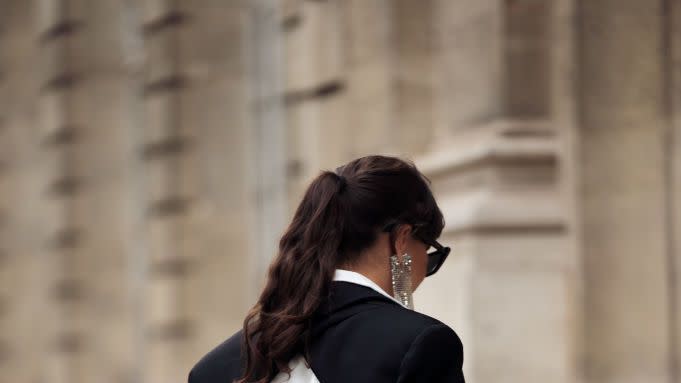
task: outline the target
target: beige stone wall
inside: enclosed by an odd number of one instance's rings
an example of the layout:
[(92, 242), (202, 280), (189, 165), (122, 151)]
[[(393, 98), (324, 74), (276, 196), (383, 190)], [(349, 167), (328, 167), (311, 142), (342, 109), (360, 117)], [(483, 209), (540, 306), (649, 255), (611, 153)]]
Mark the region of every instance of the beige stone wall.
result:
[(254, 216), (251, 139), (249, 40), (250, 8), (239, 2), (88, 2), (2, 1), (4, 26), (2, 38), (3, 160), (3, 222), (2, 313), (2, 381), (143, 381), (156, 382), (183, 381), (196, 358), (238, 327), (258, 285), (251, 280)]
[(668, 256), (667, 271), (670, 276), (669, 287), (675, 291), (670, 296), (671, 307), (669, 311), (671, 320), (670, 337), (670, 357), (673, 368), (670, 373), (673, 379), (678, 379), (681, 360), (679, 349), (681, 337), (681, 296), (678, 292), (678, 277), (681, 271), (679, 259), (679, 251), (681, 244), (681, 227), (678, 223), (681, 218), (681, 203), (679, 205), (681, 185), (680, 169), (681, 149), (678, 138), (681, 132), (681, 65), (677, 65), (681, 58), (681, 6), (677, 3), (671, 3), (665, 9), (666, 36), (664, 43), (668, 58), (665, 67), (667, 72), (665, 99), (665, 110), (668, 114), (669, 122), (665, 137), (665, 145), (667, 152), (667, 173), (669, 177), (666, 184), (669, 188), (668, 199), (669, 209), (668, 218), (672, 224), (668, 231)]
[(191, 0), (95, 1), (73, 0), (0, 0), (0, 341), (0, 381), (126, 382), (183, 382), (190, 366), (205, 352), (235, 331), (257, 296), (277, 242), (311, 177), (354, 158), (371, 153), (397, 154), (413, 159), (429, 178), (448, 223), (441, 240), (454, 248), (444, 268), (416, 292), (416, 308), (452, 325), (465, 343), (465, 373), (468, 382), (677, 382), (680, 376), (679, 209), (679, 71), (681, 8), (674, 1), (478, 0)]
[(677, 170), (669, 165), (678, 148), (665, 142), (673, 138), (668, 113), (677, 111), (665, 109), (670, 73), (662, 68), (679, 63), (669, 62), (667, 19), (666, 2), (611, 2), (581, 3), (583, 23), (580, 32), (580, 55), (582, 59), (580, 144), (583, 155), (578, 160), (583, 181), (580, 190), (582, 218), (584, 269), (586, 377), (591, 381), (616, 382), (666, 382), (679, 378), (670, 367), (670, 361), (678, 351), (674, 334), (679, 320), (672, 315), (672, 299), (679, 292), (672, 283), (678, 276), (670, 269), (674, 251), (671, 231), (678, 224), (672, 215), (675, 204), (672, 185)]

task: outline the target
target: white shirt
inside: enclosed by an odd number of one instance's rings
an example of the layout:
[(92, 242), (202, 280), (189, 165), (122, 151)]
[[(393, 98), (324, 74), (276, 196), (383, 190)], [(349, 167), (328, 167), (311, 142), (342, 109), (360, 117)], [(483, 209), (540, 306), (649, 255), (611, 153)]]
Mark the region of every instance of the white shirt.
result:
[[(290, 379), (287, 374), (281, 371), (270, 383), (319, 383), (319, 381), (311, 369), (307, 365), (303, 355), (298, 355), (289, 362), (289, 367), (291, 368)], [(397, 300), (382, 289), (374, 282), (365, 276), (359, 273), (347, 270), (340, 269), (336, 269), (334, 275), (333, 281), (344, 281), (368, 287), (396, 302), (401, 305), (403, 304)]]
[(376, 291), (394, 301), (402, 306), (402, 303), (386, 292), (374, 282), (363, 274), (347, 270), (340, 269), (336, 269), (333, 280), (336, 281), (342, 281), (349, 282), (368, 287)]

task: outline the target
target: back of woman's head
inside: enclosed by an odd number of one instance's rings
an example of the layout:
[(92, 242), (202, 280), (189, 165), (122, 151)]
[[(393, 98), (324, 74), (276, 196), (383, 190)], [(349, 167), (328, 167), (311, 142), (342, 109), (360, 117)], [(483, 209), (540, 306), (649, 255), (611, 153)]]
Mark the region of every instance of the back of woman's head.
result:
[(270, 266), (266, 285), (257, 302), (244, 321), (244, 348), (246, 360), (246, 370), (239, 382), (268, 382), (280, 371), (289, 372), (288, 361), (299, 353), (307, 353), (310, 324), (313, 315), (328, 294), (335, 270), (338, 266), (356, 262), (362, 251), (372, 245), (385, 224), (396, 222), (418, 225), (421, 237), (436, 239), (440, 235), (444, 225), (443, 217), (434, 199), (427, 180), (410, 161), (393, 157), (373, 155), (356, 159), (336, 169), (336, 172), (324, 171), (311, 182), (279, 244), (279, 252)]

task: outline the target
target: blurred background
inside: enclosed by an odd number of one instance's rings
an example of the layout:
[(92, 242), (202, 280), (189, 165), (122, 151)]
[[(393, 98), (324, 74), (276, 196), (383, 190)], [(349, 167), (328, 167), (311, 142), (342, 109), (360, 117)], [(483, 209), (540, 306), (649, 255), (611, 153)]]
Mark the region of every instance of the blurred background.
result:
[(389, 154), (411, 159), (429, 178), (447, 222), (441, 241), (454, 249), (441, 271), (421, 285), (415, 296), (416, 309), (445, 321), (460, 335), (465, 346), (464, 371), (468, 382), (576, 382), (659, 383), (680, 382), (681, 344), (681, 102), (681, 1), (667, 0), (0, 0), (0, 382), (130, 382), (184, 382), (189, 369), (202, 355), (236, 331), (260, 291), (269, 262), (308, 182), (319, 172), (366, 154)]

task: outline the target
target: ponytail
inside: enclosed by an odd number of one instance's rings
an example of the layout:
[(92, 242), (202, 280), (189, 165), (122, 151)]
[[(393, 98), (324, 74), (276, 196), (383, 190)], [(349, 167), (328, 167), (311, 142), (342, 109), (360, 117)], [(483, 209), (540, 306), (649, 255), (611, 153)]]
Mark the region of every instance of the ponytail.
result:
[(245, 375), (237, 383), (257, 382), (268, 383), (280, 370), (289, 373), (288, 361), (300, 352), (307, 352), (306, 345), (309, 341), (309, 321), (327, 294), (336, 266), (337, 254), (340, 250), (345, 222), (341, 195), (346, 186), (345, 178), (326, 170), (311, 183), (295, 213), (292, 222), (279, 242), (279, 254), (270, 266), (267, 283), (254, 308), (249, 312), (244, 321), (243, 349), (247, 350)]

